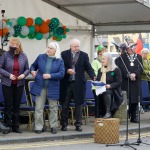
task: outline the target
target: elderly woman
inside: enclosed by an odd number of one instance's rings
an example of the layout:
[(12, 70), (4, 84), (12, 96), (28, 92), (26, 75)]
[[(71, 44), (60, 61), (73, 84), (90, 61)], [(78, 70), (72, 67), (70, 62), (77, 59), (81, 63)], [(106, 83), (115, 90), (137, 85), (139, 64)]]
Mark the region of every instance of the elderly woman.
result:
[(40, 54), (35, 61), (31, 66), (30, 70), (33, 77), (35, 77), (35, 81), (31, 89), (30, 93), (36, 96), (35, 107), (35, 133), (41, 133), (43, 128), (43, 111), (46, 100), (47, 99), (49, 103), (50, 115), (50, 120), (51, 132), (52, 134), (56, 134), (57, 133), (56, 126), (57, 128), (58, 115), (57, 117), (58, 111), (58, 106), (59, 92), (60, 78), (61, 80), (64, 76), (65, 71), (64, 67), (64, 63), (62, 59), (60, 59), (60, 51), (58, 43), (52, 42), (50, 43), (49, 43), (45, 54)]
[(119, 107), (122, 102), (122, 95), (121, 86), (122, 78), (120, 69), (116, 67), (112, 59), (112, 57), (110, 53), (108, 52), (106, 52), (102, 54), (102, 66), (100, 70), (99, 68), (97, 79), (97, 81), (101, 81), (101, 82), (105, 83), (106, 91), (101, 94), (97, 96), (98, 101), (99, 99), (99, 104), (98, 104), (95, 106), (98, 111), (99, 108), (99, 116), (96, 117), (111, 118)]
[(0, 66), (0, 73), (2, 76), (1, 83), (2, 81), (2, 91), (4, 96), (5, 104), (4, 117), (4, 121), (5, 125), (9, 127), (10, 129), (2, 133), (7, 134), (11, 131), (11, 127), (13, 132), (19, 133), (23, 132), (19, 129), (19, 109), (22, 96), (24, 88), (25, 81), (25, 77), (29, 74), (29, 69), (27, 56), (23, 52), (21, 42), (16, 38), (12, 38), (9, 43), (9, 50), (2, 55)]

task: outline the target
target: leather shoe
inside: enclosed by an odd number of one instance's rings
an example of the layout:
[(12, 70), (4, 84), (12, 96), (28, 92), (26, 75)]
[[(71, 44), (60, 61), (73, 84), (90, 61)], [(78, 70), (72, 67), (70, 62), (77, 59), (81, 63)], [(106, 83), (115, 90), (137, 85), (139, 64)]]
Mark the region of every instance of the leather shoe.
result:
[(22, 133), (22, 131), (18, 128), (12, 128), (12, 132), (18, 133)]
[(56, 134), (57, 132), (56, 128), (51, 128), (51, 132), (52, 134)]
[(4, 132), (5, 131), (11, 130), (10, 129), (10, 127), (5, 126), (1, 121), (0, 124), (0, 130)]
[(61, 131), (67, 131), (67, 126), (62, 126)]
[(41, 134), (42, 131), (40, 130), (35, 130), (35, 133), (40, 134)]
[(7, 134), (11, 132), (11, 131), (10, 127), (9, 130), (7, 130), (3, 131), (3, 134)]
[(46, 125), (45, 127), (44, 125), (41, 132), (45, 132), (47, 129)]
[(82, 129), (79, 125), (77, 128), (76, 126), (76, 131), (81, 132), (82, 132)]

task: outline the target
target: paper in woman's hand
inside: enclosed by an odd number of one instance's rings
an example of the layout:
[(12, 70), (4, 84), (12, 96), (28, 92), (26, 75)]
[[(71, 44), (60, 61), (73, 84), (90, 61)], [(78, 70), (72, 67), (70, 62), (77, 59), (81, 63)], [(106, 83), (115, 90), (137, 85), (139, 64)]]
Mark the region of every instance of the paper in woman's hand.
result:
[(95, 90), (97, 97), (100, 93), (101, 94), (106, 91), (106, 86), (104, 85), (107, 85), (103, 82), (99, 81), (92, 81), (91, 84), (97, 89)]

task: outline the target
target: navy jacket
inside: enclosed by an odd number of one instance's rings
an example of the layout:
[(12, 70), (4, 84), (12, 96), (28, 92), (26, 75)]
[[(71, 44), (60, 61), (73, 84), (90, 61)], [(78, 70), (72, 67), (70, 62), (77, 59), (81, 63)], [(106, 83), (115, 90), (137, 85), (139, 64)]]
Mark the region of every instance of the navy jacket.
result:
[[(50, 75), (51, 73), (51, 78), (49, 80), (48, 89), (48, 93), (47, 98), (51, 100), (57, 100), (59, 99), (60, 85), (60, 78), (61, 80), (64, 76), (65, 71), (64, 64), (64, 63), (62, 59), (54, 59), (52, 62), (51, 69), (49, 73)], [(31, 64), (30, 71), (37, 71), (37, 74), (35, 78), (35, 81), (30, 91), (31, 94), (38, 96), (40, 96), (42, 88), (43, 88), (44, 80), (43, 75), (45, 72), (45, 68), (47, 60), (47, 55), (45, 54), (40, 54), (32, 65)]]
[[(2, 75), (2, 79), (1, 80), (2, 84), (7, 86), (11, 86), (12, 79), (11, 81), (10, 76), (10, 74), (13, 74), (13, 70), (14, 58), (14, 53), (10, 52), (12, 51), (8, 51), (4, 53), (1, 57), (0, 70), (0, 74)], [(19, 67), (19, 75), (24, 74), (26, 78), (27, 75), (28, 77), (29, 72), (29, 68), (28, 61), (26, 54), (22, 52), (23, 53), (20, 53), (18, 57)], [(25, 79), (21, 79), (23, 80), (18, 80), (18, 85), (16, 86), (19, 86), (24, 85), (25, 81)]]

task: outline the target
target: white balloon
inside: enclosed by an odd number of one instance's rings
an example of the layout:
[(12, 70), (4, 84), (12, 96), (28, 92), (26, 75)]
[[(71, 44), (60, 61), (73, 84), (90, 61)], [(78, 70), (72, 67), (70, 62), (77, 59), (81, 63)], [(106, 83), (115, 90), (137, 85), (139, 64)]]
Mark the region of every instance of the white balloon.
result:
[(27, 36), (29, 33), (29, 28), (27, 26), (23, 26), (21, 32), (21, 33), (23, 36)]
[(11, 35), (13, 35), (15, 32), (13, 27), (10, 27), (8, 31), (10, 34)]
[(43, 34), (43, 38), (47, 39), (49, 36), (49, 32), (45, 34)]
[[(6, 22), (1, 20), (0, 21), (0, 29), (2, 29), (2, 25), (3, 26), (3, 30), (6, 26)], [(3, 25), (2, 24), (3, 22)]]
[(12, 23), (12, 27), (14, 27), (17, 23), (17, 19), (16, 18), (12, 18), (8, 21)]
[(11, 27), (8, 23), (6, 26), (7, 30), (8, 29)]

